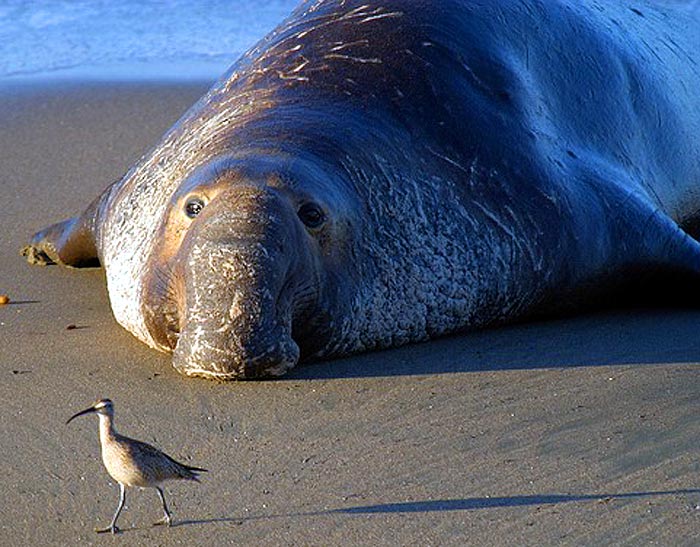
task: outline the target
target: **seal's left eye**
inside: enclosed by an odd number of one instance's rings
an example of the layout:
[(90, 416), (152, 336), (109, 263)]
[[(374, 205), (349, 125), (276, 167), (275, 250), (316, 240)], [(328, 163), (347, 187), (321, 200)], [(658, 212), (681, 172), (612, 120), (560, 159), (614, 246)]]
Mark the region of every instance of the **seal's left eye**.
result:
[(199, 215), (204, 207), (204, 202), (199, 198), (190, 198), (186, 203), (184, 209), (186, 215), (190, 218), (194, 218)]

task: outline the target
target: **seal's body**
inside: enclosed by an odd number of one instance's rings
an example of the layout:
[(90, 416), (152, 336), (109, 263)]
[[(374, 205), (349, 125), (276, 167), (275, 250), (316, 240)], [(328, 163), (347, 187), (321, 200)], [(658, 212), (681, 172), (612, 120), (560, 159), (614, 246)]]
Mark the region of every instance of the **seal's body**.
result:
[(166, 134), (160, 144), (94, 202), (83, 215), (38, 232), (25, 252), (32, 261), (87, 265), (99, 260), (106, 269), (111, 304), (118, 321), (148, 345), (174, 353), (174, 365), (185, 374), (224, 378), (282, 374), (301, 358), (324, 357), (402, 344), (464, 329), (513, 320), (587, 300), (658, 272), (681, 275), (694, 286), (700, 276), (700, 246), (693, 238), (700, 213), (700, 16), (651, 3), (576, 2), (534, 0), (452, 1), (384, 0), (373, 2), (323, 0), (306, 2), (244, 57)]

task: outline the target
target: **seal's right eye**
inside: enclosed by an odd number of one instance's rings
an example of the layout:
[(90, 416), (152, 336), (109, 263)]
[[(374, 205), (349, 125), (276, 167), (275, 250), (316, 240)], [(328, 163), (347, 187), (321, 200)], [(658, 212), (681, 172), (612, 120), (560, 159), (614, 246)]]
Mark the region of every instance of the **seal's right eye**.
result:
[(314, 203), (309, 202), (302, 205), (297, 212), (298, 216), (307, 228), (314, 229), (320, 228), (326, 220), (326, 217), (322, 209)]
[(186, 215), (190, 218), (194, 218), (200, 214), (205, 205), (203, 201), (199, 198), (190, 198), (186, 203), (184, 209)]

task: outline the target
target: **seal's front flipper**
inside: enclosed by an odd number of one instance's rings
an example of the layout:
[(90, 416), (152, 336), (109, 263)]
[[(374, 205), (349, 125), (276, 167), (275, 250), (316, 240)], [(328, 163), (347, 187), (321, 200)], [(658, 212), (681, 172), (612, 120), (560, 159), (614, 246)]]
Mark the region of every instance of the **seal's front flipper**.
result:
[(30, 244), (21, 249), (21, 254), (26, 257), (29, 263), (37, 265), (60, 264), (75, 267), (84, 267), (99, 266), (97, 251), (92, 231), (87, 228), (81, 217), (75, 217), (50, 226), (36, 233), (32, 238)]
[(98, 236), (101, 217), (112, 191), (120, 181), (116, 181), (91, 203), (82, 215), (54, 224), (36, 233), (32, 238), (29, 244), (21, 249), (21, 254), (26, 257), (30, 264), (40, 265), (59, 264), (72, 267), (96, 267), (100, 265), (99, 255)]

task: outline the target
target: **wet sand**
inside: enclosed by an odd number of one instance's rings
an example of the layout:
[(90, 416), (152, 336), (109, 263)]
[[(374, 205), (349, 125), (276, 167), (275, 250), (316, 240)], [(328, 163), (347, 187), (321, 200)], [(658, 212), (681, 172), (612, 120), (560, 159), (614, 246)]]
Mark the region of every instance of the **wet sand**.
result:
[[(0, 544), (12, 545), (112, 543), (174, 545), (538, 545), (567, 544), (692, 545), (700, 542), (700, 486), (698, 461), (700, 381), (700, 311), (667, 309), (612, 311), (473, 333), (400, 349), (301, 367), (283, 380), (223, 384), (183, 378), (171, 368), (169, 357), (148, 349), (115, 323), (111, 315), (102, 271), (28, 266), (17, 252), (35, 230), (81, 211), (109, 182), (120, 176), (204, 91), (207, 85), (60, 84), (6, 85), (0, 89), (0, 290), (13, 300), (0, 308), (0, 485)], [(176, 525), (169, 529), (149, 526), (161, 516), (155, 491), (130, 491), (120, 521), (122, 537), (97, 536), (92, 528), (109, 524), (119, 493), (101, 465), (95, 417), (82, 418), (65, 427), (64, 420), (101, 396), (114, 399), (120, 432), (157, 444), (177, 459), (211, 469), (201, 483), (171, 483), (165, 487)]]

